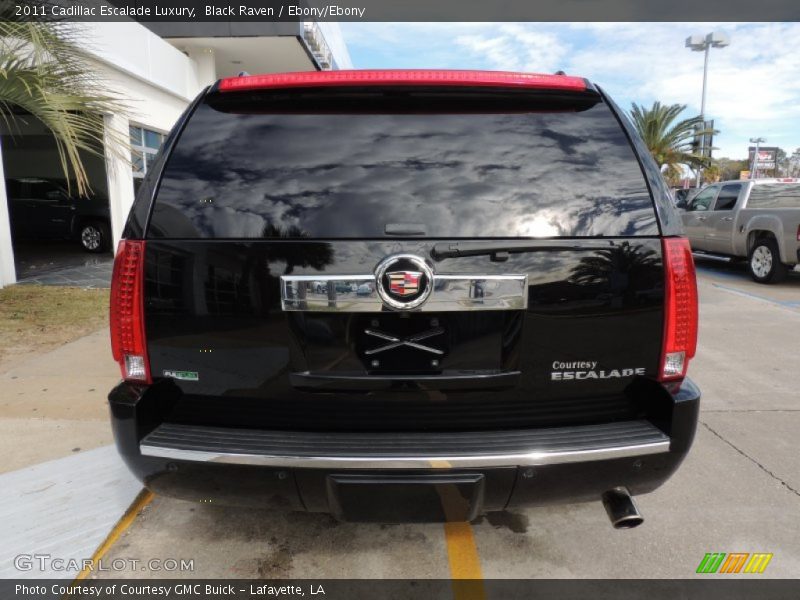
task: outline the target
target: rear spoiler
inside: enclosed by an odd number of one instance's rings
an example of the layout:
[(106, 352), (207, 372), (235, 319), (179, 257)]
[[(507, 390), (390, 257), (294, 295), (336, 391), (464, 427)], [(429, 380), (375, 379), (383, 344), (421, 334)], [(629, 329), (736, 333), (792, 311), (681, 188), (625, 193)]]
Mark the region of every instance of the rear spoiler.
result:
[(584, 78), (559, 74), (544, 74), (489, 71), (454, 70), (341, 70), (343, 71), (299, 72), (257, 75), (246, 75), (221, 79), (214, 87), (214, 91), (227, 92), (297, 88), (359, 87), (432, 87), (499, 88), (525, 90), (531, 89), (576, 92), (584, 92), (595, 88)]

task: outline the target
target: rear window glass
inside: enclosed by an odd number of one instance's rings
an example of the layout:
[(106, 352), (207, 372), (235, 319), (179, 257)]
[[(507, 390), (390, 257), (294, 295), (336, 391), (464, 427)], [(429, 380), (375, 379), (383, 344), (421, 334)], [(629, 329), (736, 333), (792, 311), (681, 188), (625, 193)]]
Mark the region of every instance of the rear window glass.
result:
[(472, 102), (468, 111), (381, 111), (379, 107), (354, 113), (338, 108), (330, 114), (323, 114), (325, 99), (318, 100), (322, 110), (309, 110), (304, 114), (282, 108), (270, 113), (270, 102), (264, 99), (223, 106), (202, 103), (189, 120), (166, 165), (150, 221), (148, 237), (199, 238), (386, 238), (406, 229), (431, 238), (517, 238), (571, 236), (632, 236), (657, 234), (653, 204), (641, 170), (628, 141), (609, 108), (598, 99), (573, 111), (531, 106), (529, 110), (499, 111), (496, 102), (483, 113)]
[(758, 184), (754, 185), (747, 203), (747, 208), (800, 208), (800, 184), (795, 184), (776, 183), (772, 184)]

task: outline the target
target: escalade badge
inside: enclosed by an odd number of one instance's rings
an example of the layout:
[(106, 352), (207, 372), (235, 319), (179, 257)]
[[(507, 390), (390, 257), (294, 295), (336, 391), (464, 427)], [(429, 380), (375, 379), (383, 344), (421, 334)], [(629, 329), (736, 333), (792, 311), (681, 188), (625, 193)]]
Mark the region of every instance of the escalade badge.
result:
[(433, 270), (421, 257), (410, 254), (396, 254), (386, 258), (379, 263), (375, 270), (375, 276), (377, 292), (384, 305), (395, 310), (406, 310), (418, 307), (427, 301), (433, 290)]

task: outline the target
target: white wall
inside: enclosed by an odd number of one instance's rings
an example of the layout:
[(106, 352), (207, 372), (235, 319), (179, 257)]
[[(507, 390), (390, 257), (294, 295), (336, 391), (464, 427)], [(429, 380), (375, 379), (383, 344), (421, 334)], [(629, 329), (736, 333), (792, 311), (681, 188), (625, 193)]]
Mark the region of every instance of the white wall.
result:
[(10, 222), (6, 192), (5, 179), (2, 157), (2, 148), (0, 148), (0, 288), (16, 282), (16, 276), (11, 235)]
[(194, 96), (204, 84), (199, 84), (194, 72), (194, 65), (191, 59), (142, 25), (132, 22), (87, 23), (75, 24), (82, 30), (78, 38), (85, 41), (85, 48), (100, 61), (109, 65), (117, 72), (125, 73), (163, 91), (187, 100)]
[(127, 114), (106, 115), (106, 171), (111, 212), (113, 243), (116, 247), (134, 199), (128, 127), (132, 124), (167, 133), (193, 97), (206, 83), (197, 77), (198, 66), (196, 62), (139, 24), (131, 22), (83, 24), (88, 49), (96, 58), (95, 68), (100, 76), (120, 97), (127, 106)]

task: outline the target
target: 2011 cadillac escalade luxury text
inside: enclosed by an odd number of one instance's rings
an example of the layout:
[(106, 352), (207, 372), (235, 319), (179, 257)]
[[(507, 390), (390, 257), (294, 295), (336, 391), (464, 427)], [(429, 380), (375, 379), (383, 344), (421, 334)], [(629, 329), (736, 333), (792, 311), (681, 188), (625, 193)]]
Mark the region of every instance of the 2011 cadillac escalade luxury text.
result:
[(659, 170), (623, 114), (599, 88), (579, 77), (466, 71), (339, 71), (225, 78), (202, 93), (177, 123), (136, 198), (117, 254), (112, 285), (111, 338), (124, 380), (109, 395), (116, 444), (131, 470), (156, 493), (196, 500), (328, 512), (348, 521), (469, 520), (484, 512), (534, 504), (602, 499), (615, 526), (630, 527), (642, 522), (630, 495), (649, 492), (671, 477), (692, 444), (700, 393), (685, 375), (697, 341), (697, 295), (691, 253)]

